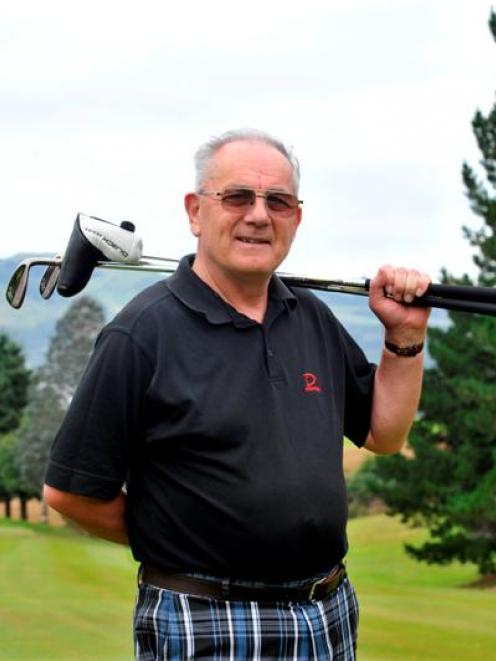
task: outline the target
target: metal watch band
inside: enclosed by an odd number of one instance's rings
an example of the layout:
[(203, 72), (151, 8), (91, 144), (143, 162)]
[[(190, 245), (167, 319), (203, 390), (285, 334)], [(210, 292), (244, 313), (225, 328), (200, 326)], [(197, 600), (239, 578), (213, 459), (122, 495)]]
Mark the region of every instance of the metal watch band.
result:
[(405, 347), (401, 347), (391, 342), (385, 341), (385, 347), (391, 352), (398, 356), (403, 357), (413, 357), (419, 354), (423, 349), (425, 343), (416, 344), (409, 346)]

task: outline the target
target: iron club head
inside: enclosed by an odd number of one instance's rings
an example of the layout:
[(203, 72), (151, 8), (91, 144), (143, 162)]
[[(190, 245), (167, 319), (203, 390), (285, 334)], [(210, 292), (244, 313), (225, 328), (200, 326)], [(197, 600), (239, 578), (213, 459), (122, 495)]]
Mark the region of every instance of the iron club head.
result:
[(7, 286), (6, 293), (6, 297), (8, 302), (13, 308), (17, 309), (22, 306), (27, 288), (29, 273), (29, 269), (25, 259), (24, 261), (20, 263), (12, 275)]
[(54, 291), (55, 290), (60, 273), (60, 264), (55, 264), (55, 263), (47, 266), (45, 271), (41, 278), (39, 288), (41, 297), (46, 300), (50, 298)]
[(6, 293), (6, 298), (8, 302), (13, 308), (18, 309), (22, 306), (28, 286), (30, 269), (34, 266), (40, 266), (60, 265), (61, 260), (57, 258), (43, 258), (35, 257), (33, 258), (27, 258), (20, 263), (12, 275), (7, 286)]

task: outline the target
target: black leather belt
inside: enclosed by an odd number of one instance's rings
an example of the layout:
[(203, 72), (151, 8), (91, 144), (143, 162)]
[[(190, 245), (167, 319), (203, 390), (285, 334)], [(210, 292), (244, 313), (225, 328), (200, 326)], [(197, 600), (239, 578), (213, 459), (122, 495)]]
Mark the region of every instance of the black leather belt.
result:
[(225, 600), (269, 602), (282, 601), (291, 602), (313, 600), (321, 600), (337, 589), (343, 581), (346, 575), (344, 564), (339, 564), (329, 575), (306, 586), (300, 587), (256, 587), (240, 585), (229, 581), (217, 581), (199, 578), (184, 574), (169, 573), (149, 565), (141, 565), (139, 577), (139, 584), (147, 583), (162, 588), (182, 593)]

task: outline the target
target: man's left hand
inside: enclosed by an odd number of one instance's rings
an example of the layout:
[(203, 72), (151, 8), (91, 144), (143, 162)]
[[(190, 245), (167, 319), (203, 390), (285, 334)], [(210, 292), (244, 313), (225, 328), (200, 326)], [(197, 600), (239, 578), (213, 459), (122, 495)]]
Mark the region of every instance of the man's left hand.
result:
[(424, 294), (431, 280), (429, 276), (416, 270), (384, 265), (378, 271), (375, 277), (371, 280), (369, 292), (369, 306), (385, 327), (386, 339), (399, 346), (408, 346), (422, 343), (425, 338), (427, 324), (430, 312), (429, 308), (416, 307), (409, 305), (415, 298)]

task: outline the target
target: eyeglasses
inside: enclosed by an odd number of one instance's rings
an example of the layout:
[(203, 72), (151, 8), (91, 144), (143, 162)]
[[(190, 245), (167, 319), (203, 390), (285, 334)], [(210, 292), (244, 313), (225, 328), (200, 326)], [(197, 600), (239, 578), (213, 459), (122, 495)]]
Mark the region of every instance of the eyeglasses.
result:
[(257, 198), (264, 198), (267, 212), (280, 217), (293, 217), (298, 206), (304, 202), (295, 196), (289, 193), (268, 190), (263, 192), (257, 192), (253, 189), (247, 188), (231, 188), (220, 192), (208, 191), (201, 191), (197, 194), (204, 196), (211, 196), (220, 201), (225, 210), (239, 213), (245, 211), (249, 207), (254, 205)]

